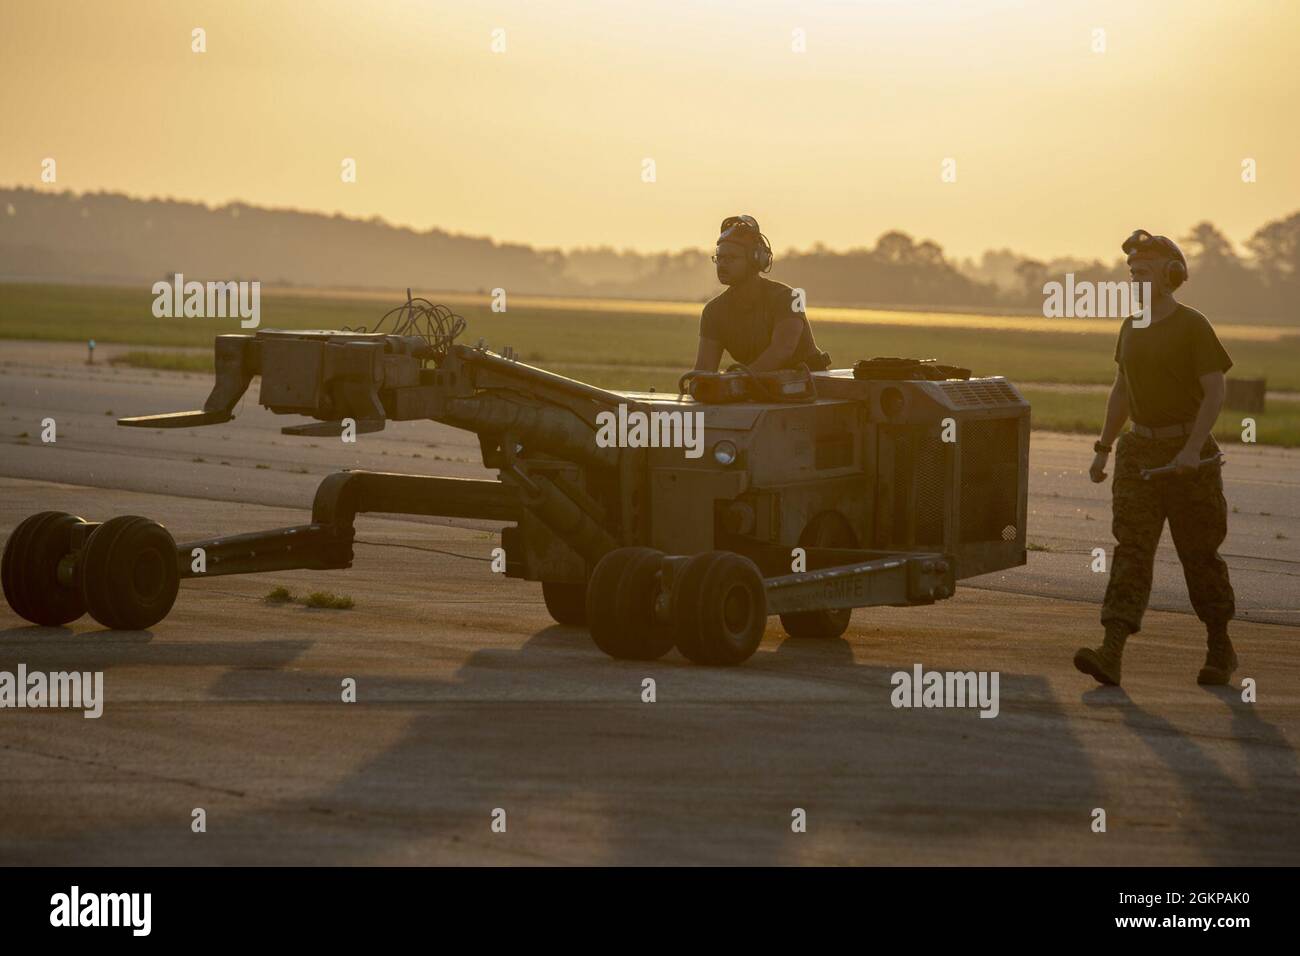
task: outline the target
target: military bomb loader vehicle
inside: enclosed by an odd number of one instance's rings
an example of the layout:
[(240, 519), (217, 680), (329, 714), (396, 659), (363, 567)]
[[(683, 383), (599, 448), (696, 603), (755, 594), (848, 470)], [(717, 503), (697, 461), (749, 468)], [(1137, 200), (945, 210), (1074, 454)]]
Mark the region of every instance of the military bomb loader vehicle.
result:
[[(465, 322), (444, 308), (409, 296), (388, 331), (278, 331), (216, 336), (216, 383), (201, 410), (121, 419), (119, 425), (162, 428), (226, 423), (255, 377), (260, 377), (260, 403), (276, 413), (316, 419), (282, 429), (293, 436), (382, 430), (386, 421), (431, 420), (476, 433), (492, 481), (350, 470), (330, 475), (319, 485), (307, 524), (177, 544), (164, 526), (140, 516), (118, 516), (102, 522), (43, 511), (18, 524), (3, 550), (3, 591), (14, 612), (39, 625), (64, 625), (87, 613), (108, 629), (150, 628), (171, 610), (182, 578), (300, 569), (343, 569), (353, 562), (354, 517), (365, 512), (501, 521), (506, 576), (541, 582), (545, 605), (557, 623), (588, 626), (596, 646), (613, 658), (654, 660), (674, 647), (696, 664), (737, 665), (755, 652), (770, 614), (794, 637), (833, 638), (845, 632), (853, 607), (927, 605), (953, 595), (957, 580), (1025, 563), (1029, 405), (1009, 382), (923, 362), (879, 359), (825, 372), (687, 373), (678, 395), (601, 389), (456, 340)], [(192, 558), (199, 547), (207, 560), (198, 572)]]

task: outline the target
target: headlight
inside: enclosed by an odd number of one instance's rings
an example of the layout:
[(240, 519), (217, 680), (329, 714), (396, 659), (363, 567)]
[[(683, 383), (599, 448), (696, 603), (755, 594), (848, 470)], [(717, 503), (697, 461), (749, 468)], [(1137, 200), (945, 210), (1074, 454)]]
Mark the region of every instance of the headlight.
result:
[(736, 446), (730, 441), (724, 440), (716, 443), (713, 447), (712, 453), (715, 461), (720, 465), (725, 466), (729, 466), (735, 462), (738, 454)]

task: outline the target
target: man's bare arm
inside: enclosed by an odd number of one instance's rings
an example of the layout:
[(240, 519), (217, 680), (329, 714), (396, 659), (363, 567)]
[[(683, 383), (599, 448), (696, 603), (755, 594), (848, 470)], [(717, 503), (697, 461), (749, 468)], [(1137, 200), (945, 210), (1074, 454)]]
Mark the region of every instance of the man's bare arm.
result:
[(1223, 371), (1214, 371), (1199, 377), (1203, 394), (1193, 426), (1185, 444), (1173, 461), (1181, 473), (1193, 470), (1200, 464), (1200, 451), (1209, 437), (1222, 407), (1226, 391), (1226, 377)]
[(1123, 371), (1119, 369), (1108, 398), (1104, 424), (1100, 440), (1102, 445), (1112, 445), (1129, 417), (1130, 411), (1127, 389)]
[(768, 371), (785, 367), (795, 353), (802, 335), (804, 326), (802, 313), (797, 313), (775, 323), (771, 342), (766, 350), (753, 362), (748, 366), (755, 371)]
[(696, 362), (694, 367), (696, 371), (716, 372), (719, 367), (723, 352), (723, 345), (718, 341), (700, 336)]
[[(1111, 446), (1128, 418), (1130, 413), (1126, 384), (1123, 371), (1119, 369), (1107, 400), (1106, 413), (1100, 443), (1106, 446)], [(1095, 483), (1099, 483), (1107, 477), (1105, 467), (1109, 456), (1108, 452), (1100, 451), (1095, 453), (1094, 460), (1089, 470), (1090, 479)]]

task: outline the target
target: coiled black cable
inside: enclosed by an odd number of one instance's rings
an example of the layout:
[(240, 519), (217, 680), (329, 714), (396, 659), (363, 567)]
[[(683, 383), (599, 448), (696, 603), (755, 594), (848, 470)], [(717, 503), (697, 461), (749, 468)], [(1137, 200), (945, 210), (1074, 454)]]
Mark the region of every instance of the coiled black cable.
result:
[[(444, 305), (434, 303), (423, 297), (412, 297), (409, 288), (407, 301), (384, 314), (370, 330), (363, 326), (355, 328), (343, 327), (342, 332), (372, 333), (384, 332), (400, 336), (413, 335), (422, 338), (427, 346), (427, 356), (440, 360), (445, 357), (452, 343), (465, 329), (467, 324), (464, 318)], [(392, 327), (387, 327), (391, 321)]]

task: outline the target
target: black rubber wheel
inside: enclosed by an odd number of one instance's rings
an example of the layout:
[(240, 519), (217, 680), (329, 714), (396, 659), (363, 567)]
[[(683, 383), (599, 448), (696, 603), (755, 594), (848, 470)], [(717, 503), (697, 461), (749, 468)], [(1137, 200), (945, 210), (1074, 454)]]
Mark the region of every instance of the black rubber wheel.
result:
[(587, 590), (587, 618), (593, 641), (600, 650), (617, 659), (650, 660), (662, 656), (672, 645), (671, 635), (653, 620), (653, 588), (657, 586), (656, 576), (663, 554), (653, 549), (638, 547), (616, 549), (607, 553), (594, 568)]
[(139, 516), (118, 516), (95, 528), (87, 540), (77, 567), (76, 581), (88, 611), (94, 619), (107, 628), (126, 630), (143, 630), (162, 620), (173, 606), (179, 587), (177, 548), (171, 535), (161, 524)]
[(614, 604), (615, 615), (624, 633), (618, 643), (622, 653), (615, 656), (636, 660), (655, 660), (667, 653), (674, 645), (672, 629), (655, 618), (655, 603), (660, 590), (660, 573), (664, 553), (651, 549), (635, 549), (639, 553), (627, 559), (616, 587)]
[(696, 556), (689, 561), (673, 588), (672, 617), (679, 650), (693, 662), (706, 664), (732, 666), (742, 663), (755, 652), (761, 641), (766, 625), (766, 597), (761, 573), (752, 560), (731, 552), (715, 551)]
[(587, 624), (586, 599), (587, 588), (585, 583), (554, 582), (542, 582), (543, 597), (547, 610), (556, 622), (563, 625), (580, 626)]
[(45, 626), (61, 626), (77, 619), (85, 613), (85, 605), (78, 589), (71, 585), (63, 585), (58, 578), (58, 566), (63, 557), (71, 551), (72, 529), (86, 522), (82, 518), (61, 512), (42, 512), (27, 518), (15, 528), (6, 544), (0, 564), (0, 577), (6, 599), (16, 614), (33, 623)]
[[(826, 640), (840, 637), (848, 628), (852, 613), (852, 608), (792, 613), (779, 615), (783, 628), (790, 637)], [(809, 522), (799, 539), (799, 546), (807, 548), (817, 547), (828, 548), (857, 548), (856, 536), (848, 522), (838, 511), (821, 512)]]
[(700, 588), (703, 576), (715, 552), (705, 552), (693, 555), (677, 573), (670, 598), (670, 614), (677, 650), (692, 663), (703, 664), (708, 663), (705, 657), (698, 623), (701, 617), (700, 608)]

